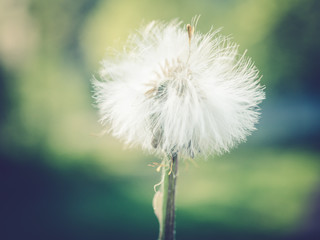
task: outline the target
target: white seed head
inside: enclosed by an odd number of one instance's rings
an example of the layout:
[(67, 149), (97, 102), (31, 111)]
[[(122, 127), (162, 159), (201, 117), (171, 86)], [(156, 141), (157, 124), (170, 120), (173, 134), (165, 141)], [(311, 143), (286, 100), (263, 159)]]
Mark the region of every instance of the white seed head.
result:
[(181, 22), (173, 21), (167, 24), (160, 22), (154, 21), (140, 29), (138, 33), (130, 35), (125, 52), (117, 54), (116, 58), (110, 56), (102, 62), (102, 66), (100, 80), (93, 79), (94, 91), (94, 96), (101, 115), (100, 121), (110, 129), (114, 136), (123, 139), (128, 145), (140, 145), (145, 149), (160, 154), (166, 155), (176, 153), (184, 157), (194, 157), (198, 155), (219, 154), (227, 151), (242, 141), (254, 130), (259, 117), (258, 105), (265, 97), (263, 87), (259, 85), (259, 72), (248, 57), (238, 54), (238, 45), (231, 42), (229, 38), (219, 34), (219, 31), (211, 31), (205, 35), (195, 31), (193, 25), (183, 26)]

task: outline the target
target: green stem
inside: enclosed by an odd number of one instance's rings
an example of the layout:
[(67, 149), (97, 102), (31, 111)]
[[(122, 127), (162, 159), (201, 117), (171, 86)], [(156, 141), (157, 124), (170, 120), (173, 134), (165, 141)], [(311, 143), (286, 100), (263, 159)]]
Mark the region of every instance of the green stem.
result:
[(163, 170), (164, 177), (164, 181), (162, 185), (163, 199), (162, 204), (162, 222), (160, 225), (159, 240), (175, 240), (175, 193), (177, 176), (178, 168), (178, 158), (177, 154), (173, 154), (169, 162), (170, 167), (164, 167)]

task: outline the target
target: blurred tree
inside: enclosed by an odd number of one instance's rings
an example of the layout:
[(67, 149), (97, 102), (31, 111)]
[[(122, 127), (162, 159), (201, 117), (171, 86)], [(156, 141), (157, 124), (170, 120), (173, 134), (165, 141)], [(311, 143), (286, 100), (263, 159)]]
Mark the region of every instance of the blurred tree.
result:
[(290, 93), (293, 94), (316, 95), (320, 93), (319, 87), (320, 83), (319, 79), (320, 73), (319, 62), (320, 64), (320, 13), (320, 1), (316, 0), (307, 0), (305, 1), (299, 1), (292, 5), (292, 8), (284, 14), (271, 32), (270, 37), (271, 43), (269, 55), (268, 74), (270, 73), (276, 79), (277, 83), (273, 90), (279, 93), (286, 94)]

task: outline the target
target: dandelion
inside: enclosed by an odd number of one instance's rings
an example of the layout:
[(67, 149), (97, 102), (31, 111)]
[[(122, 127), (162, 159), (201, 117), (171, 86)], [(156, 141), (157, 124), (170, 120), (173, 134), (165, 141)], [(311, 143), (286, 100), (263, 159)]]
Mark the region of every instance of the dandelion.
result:
[(265, 98), (263, 88), (259, 83), (260, 78), (259, 73), (252, 61), (243, 54), (238, 54), (238, 45), (232, 42), (230, 38), (222, 35), (217, 31), (212, 30), (203, 35), (194, 29), (199, 18), (194, 17), (190, 25), (183, 26), (182, 22), (175, 20), (168, 23), (153, 21), (130, 36), (124, 51), (103, 61), (100, 74), (101, 80), (92, 80), (95, 89), (94, 97), (100, 112), (102, 125), (110, 125), (109, 129), (115, 137), (123, 139), (125, 143), (131, 146), (140, 145), (144, 149), (164, 157), (162, 186), (154, 201), (158, 203), (155, 210), (160, 222), (160, 239), (174, 239), (174, 195), (177, 172), (178, 158), (192, 158), (227, 152), (241, 142), (254, 130), (259, 118), (258, 104)]

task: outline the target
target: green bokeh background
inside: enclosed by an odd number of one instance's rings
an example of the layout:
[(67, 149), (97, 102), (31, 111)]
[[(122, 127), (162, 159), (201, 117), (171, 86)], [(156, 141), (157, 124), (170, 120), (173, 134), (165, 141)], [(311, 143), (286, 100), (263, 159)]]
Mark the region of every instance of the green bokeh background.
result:
[(220, 157), (212, 157), (207, 160), (181, 162), (177, 193), (177, 239), (315, 239), (320, 236), (320, 99), (319, 95), (320, 57), (320, 0), (197, 0), (159, 1), (135, 0), (58, 0), (54, 1), (38, 0), (0, 0), (0, 190), (0, 239), (157, 239), (158, 223), (152, 208), (153, 186), (160, 181), (160, 174), (147, 164), (161, 160), (138, 149), (125, 149), (122, 143), (108, 135), (101, 135), (102, 128), (98, 123), (97, 110), (93, 107), (92, 90), (90, 80), (97, 72), (108, 47), (121, 49), (128, 35), (142, 24), (154, 19), (167, 20), (178, 18), (188, 23), (195, 14), (201, 14), (197, 29), (205, 33), (213, 26), (239, 43), (241, 52), (248, 50), (247, 55), (251, 56), (263, 75), (262, 84), (266, 85), (267, 98), (262, 105), (262, 117), (257, 130), (249, 137), (247, 142), (231, 152)]

